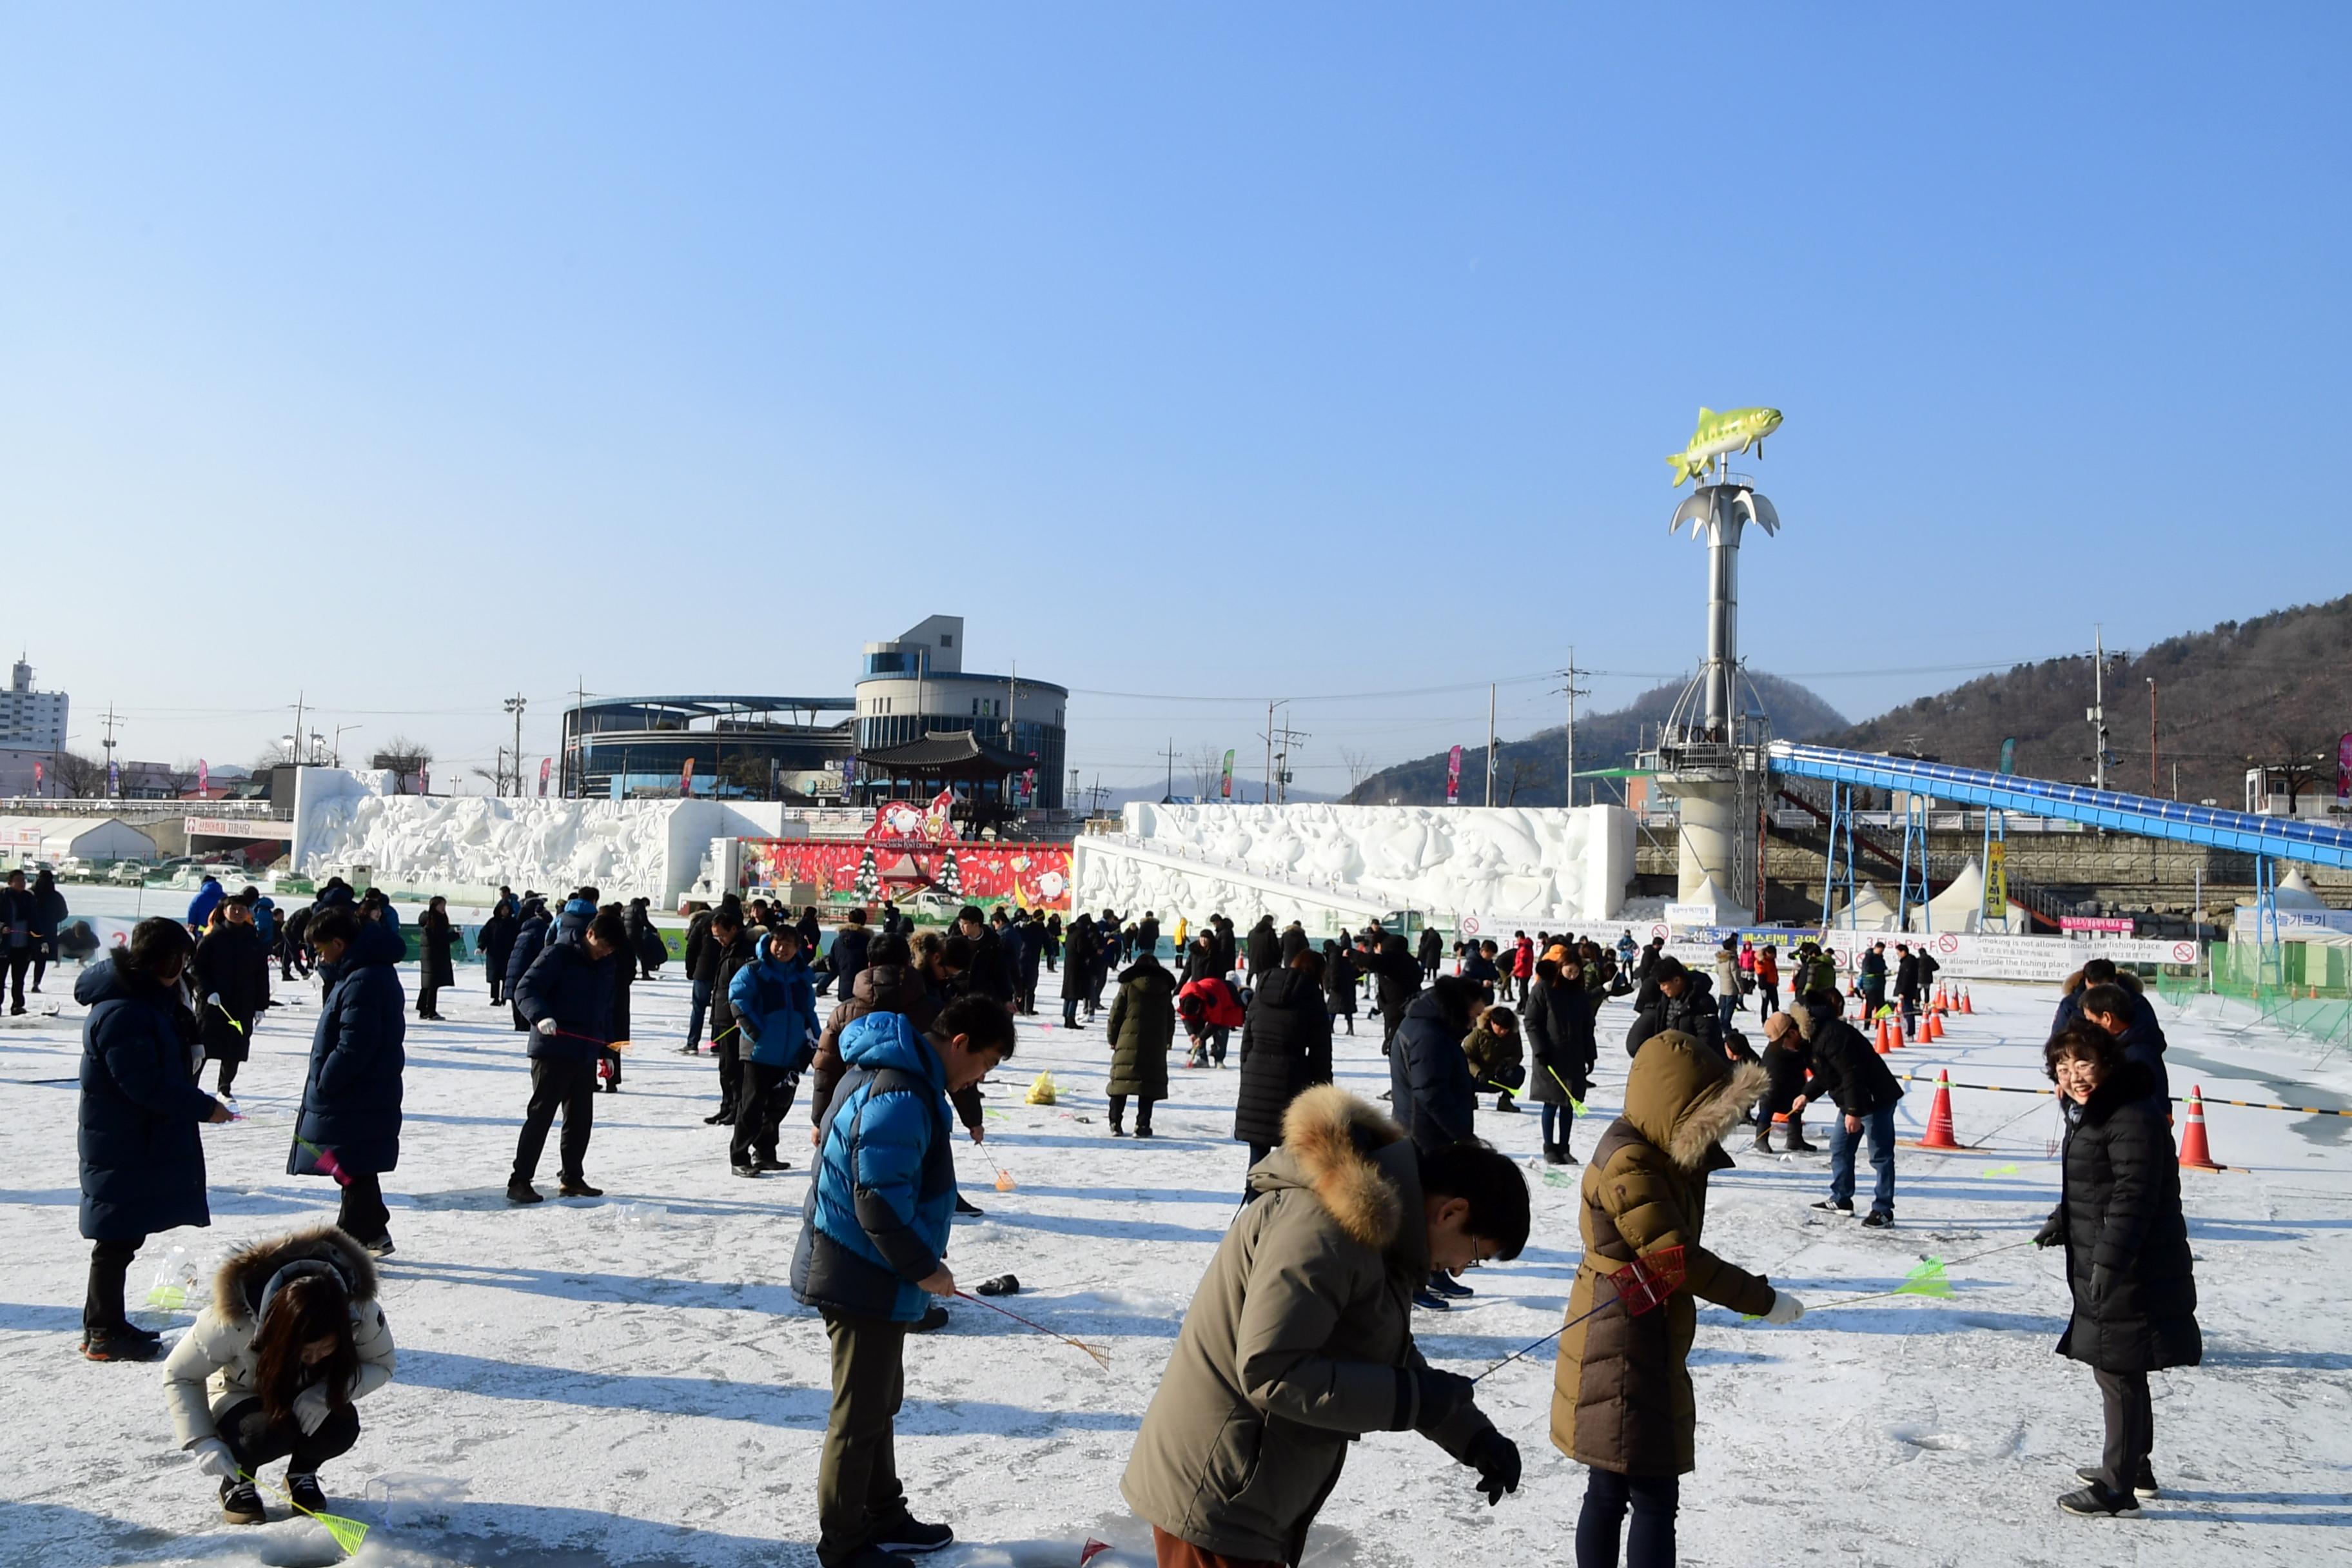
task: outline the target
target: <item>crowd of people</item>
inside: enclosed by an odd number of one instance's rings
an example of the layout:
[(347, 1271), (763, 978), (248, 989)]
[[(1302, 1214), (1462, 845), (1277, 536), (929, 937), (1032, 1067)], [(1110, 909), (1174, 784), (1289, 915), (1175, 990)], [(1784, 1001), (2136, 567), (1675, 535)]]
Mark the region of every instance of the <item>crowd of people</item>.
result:
[[(752, 1180), (792, 1168), (782, 1131), (805, 1085), (813, 1167), (790, 1286), (826, 1322), (834, 1394), (817, 1485), (824, 1568), (898, 1568), (954, 1535), (914, 1515), (892, 1455), (905, 1334), (939, 1328), (958, 1287), (945, 1259), (957, 1192), (950, 1138), (985, 1139), (980, 1083), (1011, 1057), (1042, 972), (1061, 973), (1064, 1026), (1083, 1031), (1103, 1013), (1108, 1135), (1151, 1139), (1181, 1026), (1188, 1072), (1239, 1068), (1232, 1136), (1247, 1148), (1242, 1205), (1208, 1267), (1136, 1443), (1123, 1488), (1169, 1565), (1292, 1563), (1357, 1435), (1415, 1429), (1473, 1471), (1491, 1503), (1519, 1486), (1519, 1451), (1478, 1409), (1471, 1383), (1422, 1360), (1410, 1324), (1473, 1293), (1465, 1271), (1519, 1254), (1531, 1226), (1526, 1174), (1479, 1136), (1477, 1116), (1540, 1108), (1542, 1159), (1562, 1166), (1595, 1074), (1603, 1005), (1629, 1002), (1624, 1105), (1583, 1156), (1578, 1265), (1555, 1376), (1552, 1440), (1591, 1472), (1575, 1541), (1579, 1564), (1671, 1563), (1681, 1476), (1694, 1468), (1696, 1419), (1687, 1364), (1699, 1299), (1781, 1324), (1803, 1314), (1798, 1300), (1704, 1244), (1705, 1187), (1733, 1127), (1748, 1122), (1756, 1150), (1809, 1153), (1804, 1110), (1830, 1108), (1828, 1213), (1853, 1213), (1857, 1153), (1866, 1139), (1876, 1184), (1863, 1225), (1894, 1223), (1896, 1079), (1853, 1021), (1884, 1016), (1887, 966), (1874, 947), (1847, 976), (1818, 943), (1780, 952), (1727, 942), (1708, 967), (1640, 944), (1546, 932), (1455, 942), (1374, 928), (1315, 943), (1297, 922), (1175, 920), (1166, 962), (1158, 916), (961, 910), (946, 930), (921, 931), (896, 906), (851, 910), (826, 936), (816, 911), (732, 897), (691, 911), (682, 954), (693, 1000), (682, 1051), (712, 1057), (730, 1170)], [(374, 1270), (394, 1250), (381, 1183), (399, 1158), (408, 940), (388, 899), (333, 880), (285, 919), (256, 890), (202, 889), (184, 920), (145, 919), (110, 956), (82, 970), (81, 1233), (92, 1245), (81, 1349), (93, 1361), (150, 1361), (163, 1345), (126, 1316), (125, 1273), (149, 1236), (209, 1221), (199, 1125), (236, 1116), (232, 1089), (278, 973), (315, 979), (321, 1000), (288, 1171), (340, 1185), (338, 1224), (254, 1245), (230, 1258), (166, 1366), (174, 1433), (237, 1523), (263, 1518), (253, 1470), (280, 1458), (303, 1508), (325, 1505), (318, 1470), (358, 1440), (354, 1402), (384, 1386), (395, 1364)], [(2105, 1453), (2060, 1504), (2071, 1513), (2123, 1513), (2154, 1492), (2148, 1371), (2196, 1363), (2195, 1291), (2171, 1152), (2162, 1031), (2133, 977), (2095, 963), (2069, 982), (2044, 1058), (2068, 1121), (2062, 1202), (2036, 1239), (2066, 1249), (2076, 1307), (2060, 1350), (2093, 1366), (2108, 1424)], [(620, 1092), (631, 987), (669, 957), (645, 902), (612, 903), (586, 886), (559, 900), (504, 889), (476, 940), (490, 998), (526, 1037), (530, 1084), (505, 1195), (530, 1205), (546, 1141), (560, 1118), (559, 1193), (584, 1197), (596, 1094)], [(461, 943), (441, 899), (417, 917), (417, 1018), (435, 1021)], [(1334, 1085), (1334, 1047), (1361, 1011), (1380, 1017), (1386, 1109)], [(37, 941), (40, 891), (12, 881), (0, 901), (9, 958)], [(1933, 961), (1896, 944), (1896, 1003), (1914, 1002)], [(1761, 1048), (1738, 1024), (1753, 1003)]]

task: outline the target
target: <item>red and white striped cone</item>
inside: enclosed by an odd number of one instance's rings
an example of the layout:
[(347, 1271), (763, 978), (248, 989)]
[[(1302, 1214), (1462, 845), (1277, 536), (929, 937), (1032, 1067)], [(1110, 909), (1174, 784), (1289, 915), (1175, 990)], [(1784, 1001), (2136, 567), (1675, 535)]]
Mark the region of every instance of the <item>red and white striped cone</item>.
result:
[(2209, 1144), (2201, 1096), (2201, 1085), (2192, 1085), (2180, 1149), (2179, 1163), (2180, 1168), (2209, 1173), (2218, 1173), (2228, 1169), (2212, 1159)]

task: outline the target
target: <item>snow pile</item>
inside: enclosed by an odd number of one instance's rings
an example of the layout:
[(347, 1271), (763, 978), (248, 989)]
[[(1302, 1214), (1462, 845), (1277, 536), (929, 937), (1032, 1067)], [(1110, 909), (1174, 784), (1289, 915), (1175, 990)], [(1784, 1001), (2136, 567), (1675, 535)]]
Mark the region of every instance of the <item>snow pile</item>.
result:
[[(1200, 871), (1109, 857), (1088, 860), (1107, 878), (1102, 888), (1079, 887), (1079, 906), (1202, 910), (1222, 907), (1237, 919), (1264, 910), (1279, 915), (1283, 886), (1309, 900), (1317, 889), (1347, 894), (1381, 907), (1483, 917), (1488, 925), (1559, 926), (1615, 918), (1633, 872), (1632, 816), (1618, 807), (1481, 809), (1318, 804), (1192, 806), (1138, 804), (1126, 807), (1126, 830), (1150, 844), (1199, 854)], [(1270, 879), (1276, 888), (1253, 888), (1251, 877)], [(1218, 867), (1248, 875), (1220, 878)]]

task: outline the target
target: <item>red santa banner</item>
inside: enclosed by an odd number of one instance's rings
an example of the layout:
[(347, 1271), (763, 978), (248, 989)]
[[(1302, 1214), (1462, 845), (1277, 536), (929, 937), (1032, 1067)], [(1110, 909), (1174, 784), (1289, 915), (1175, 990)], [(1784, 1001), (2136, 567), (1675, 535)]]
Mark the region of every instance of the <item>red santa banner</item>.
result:
[(1070, 848), (1064, 844), (936, 842), (925, 838), (869, 837), (858, 840), (744, 840), (743, 868), (750, 886), (808, 883), (819, 900), (855, 895), (861, 859), (870, 850), (876, 858), (879, 898), (909, 898), (925, 893), (959, 898), (983, 905), (999, 902), (1066, 914), (1070, 909)]

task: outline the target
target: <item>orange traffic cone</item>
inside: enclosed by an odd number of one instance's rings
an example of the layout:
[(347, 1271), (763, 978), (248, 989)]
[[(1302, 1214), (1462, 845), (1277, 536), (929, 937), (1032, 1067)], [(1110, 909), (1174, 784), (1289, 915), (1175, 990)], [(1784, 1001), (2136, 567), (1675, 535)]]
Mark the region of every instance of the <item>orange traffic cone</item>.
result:
[(1925, 1149), (1958, 1151), (1964, 1148), (1955, 1138), (1948, 1080), (1948, 1068), (1939, 1069), (1937, 1084), (1926, 1133), (1914, 1146)]
[(1877, 1021), (1874, 1047), (1876, 1053), (1882, 1056), (1889, 1054), (1893, 1047), (1890, 1044), (1890, 1031), (1887, 1020), (1883, 1017)]
[(2179, 1159), (2180, 1168), (2217, 1173), (2228, 1168), (2212, 1160), (2208, 1140), (2201, 1097), (2201, 1085), (2193, 1085), (2189, 1102), (2187, 1120), (2182, 1137)]
[(1973, 1016), (1972, 998), (1970, 994), (1965, 987), (1961, 993), (1960, 1013)]

